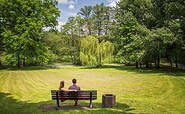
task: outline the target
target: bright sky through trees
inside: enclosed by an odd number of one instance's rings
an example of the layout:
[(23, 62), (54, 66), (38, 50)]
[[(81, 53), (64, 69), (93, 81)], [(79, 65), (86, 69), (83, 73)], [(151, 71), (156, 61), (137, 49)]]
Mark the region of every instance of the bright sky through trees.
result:
[(119, 1), (120, 0), (58, 0), (58, 4), (57, 8), (58, 7), (60, 11), (60, 17), (58, 19), (58, 25), (57, 29), (60, 29), (60, 26), (66, 23), (66, 22), (68, 18), (68, 17), (72, 16), (76, 16), (76, 15), (80, 10), (80, 8), (83, 8), (85, 6), (89, 6), (89, 5), (93, 6), (97, 4), (103, 3), (108, 6), (113, 7), (117, 4), (115, 3)]

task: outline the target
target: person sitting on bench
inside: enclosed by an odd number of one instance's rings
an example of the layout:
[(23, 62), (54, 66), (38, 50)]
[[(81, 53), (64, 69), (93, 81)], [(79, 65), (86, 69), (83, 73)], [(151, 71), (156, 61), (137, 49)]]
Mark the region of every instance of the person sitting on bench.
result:
[[(75, 79), (72, 80), (73, 85), (72, 85), (67, 89), (69, 90), (73, 90), (80, 91), (81, 90), (79, 85), (78, 87), (76, 84), (77, 80)], [(78, 104), (78, 100), (75, 100), (75, 106), (79, 105)]]

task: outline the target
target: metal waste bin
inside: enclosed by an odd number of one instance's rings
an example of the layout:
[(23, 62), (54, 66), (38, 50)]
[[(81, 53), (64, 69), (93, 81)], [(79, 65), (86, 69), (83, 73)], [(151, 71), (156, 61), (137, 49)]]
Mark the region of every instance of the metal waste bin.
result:
[(116, 103), (116, 96), (113, 94), (106, 94), (102, 95), (102, 108), (110, 108), (115, 107)]

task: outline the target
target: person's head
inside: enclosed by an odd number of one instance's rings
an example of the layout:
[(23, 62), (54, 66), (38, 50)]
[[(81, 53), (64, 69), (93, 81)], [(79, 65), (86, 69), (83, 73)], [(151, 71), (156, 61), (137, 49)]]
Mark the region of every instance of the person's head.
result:
[(74, 84), (76, 84), (77, 80), (75, 79), (73, 79), (72, 82)]
[(60, 87), (64, 87), (64, 82), (63, 79), (60, 83)]

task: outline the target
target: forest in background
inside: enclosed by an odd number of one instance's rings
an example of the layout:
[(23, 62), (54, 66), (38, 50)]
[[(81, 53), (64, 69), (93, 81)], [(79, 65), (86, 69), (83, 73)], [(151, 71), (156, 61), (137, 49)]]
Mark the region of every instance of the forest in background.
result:
[[(161, 61), (164, 62), (170, 63), (171, 67), (175, 62), (175, 67), (178, 68), (178, 64), (185, 64), (185, 48), (184, 44), (185, 38), (185, 0), (120, 0), (114, 8), (101, 4), (97, 4), (94, 6), (86, 6), (80, 9), (80, 10), (75, 17), (69, 17), (65, 25), (61, 26), (61, 31), (57, 31), (55, 27), (57, 24), (57, 17), (59, 17), (59, 11), (56, 7), (58, 1), (52, 0), (36, 0), (20, 1), (16, 0), (12, 1), (7, 0), (3, 0), (0, 4), (0, 41), (2, 54), (1, 55), (1, 60), (3, 64), (8, 64), (21, 66), (30, 65), (40, 65), (57, 62), (71, 62), (78, 65), (86, 65), (101, 66), (106, 63), (110, 63), (112, 61), (127, 64), (135, 63), (137, 69), (140, 64), (145, 64), (147, 68), (155, 67), (159, 69)], [(43, 27), (51, 27), (50, 31), (44, 31)]]

